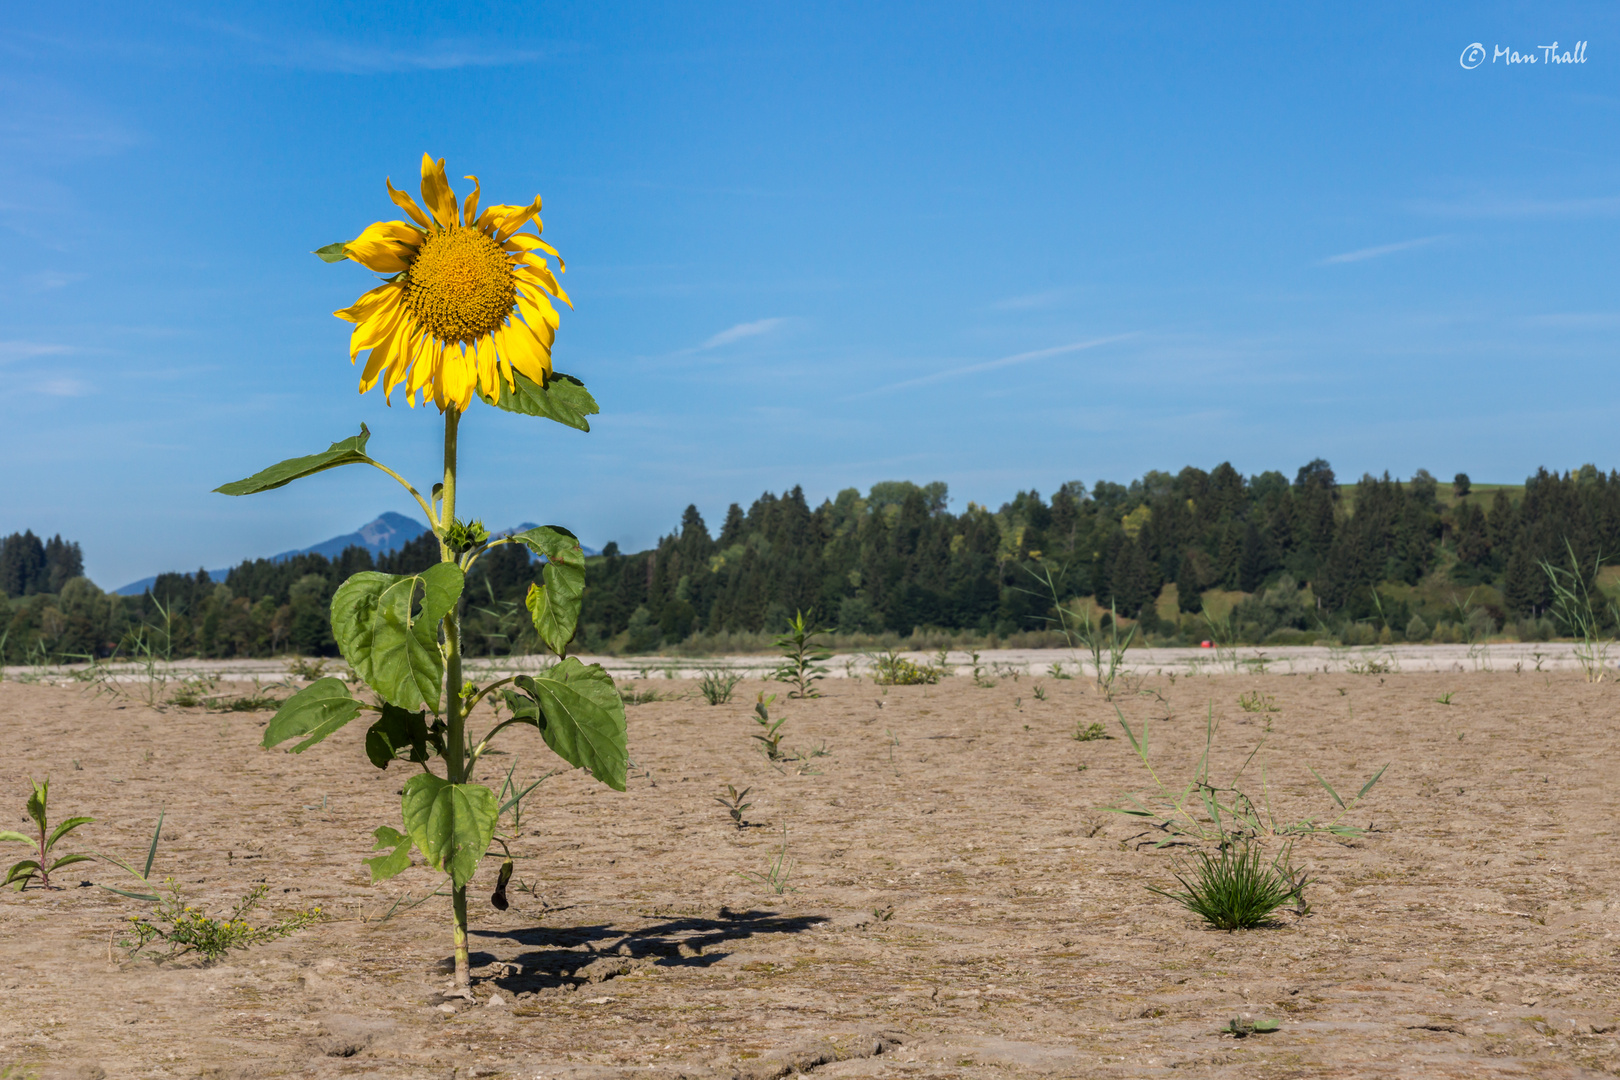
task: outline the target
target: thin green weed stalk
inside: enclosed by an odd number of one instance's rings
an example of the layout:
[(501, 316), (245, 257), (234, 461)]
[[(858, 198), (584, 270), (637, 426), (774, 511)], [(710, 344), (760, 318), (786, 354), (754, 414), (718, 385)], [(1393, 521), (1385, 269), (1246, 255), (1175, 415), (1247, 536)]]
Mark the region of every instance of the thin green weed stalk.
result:
[[(1211, 701), (1207, 713), (1205, 746), (1192, 778), (1183, 786), (1175, 789), (1161, 781), (1149, 755), (1149, 723), (1144, 720), (1140, 733), (1134, 732), (1116, 706), (1117, 719), (1154, 786), (1145, 801), (1132, 793), (1125, 796), (1131, 806), (1109, 806), (1102, 810), (1137, 818), (1163, 834), (1155, 848), (1181, 841), (1223, 845), (1249, 837), (1293, 837), (1321, 833), (1347, 838), (1362, 836), (1365, 831), (1343, 823), (1387, 771), (1388, 764), (1379, 770), (1347, 801), (1313, 768), (1306, 766), (1339, 810), (1290, 822), (1279, 820), (1271, 804), (1269, 780), (1263, 752), (1271, 733), (1269, 721), (1259, 741), (1229, 782), (1221, 786), (1211, 781), (1210, 761), (1219, 725)], [(1247, 769), (1258, 760), (1260, 791), (1256, 798), (1239, 786)]]
[(796, 863), (788, 857), (788, 843), (787, 826), (784, 824), (780, 847), (763, 874), (755, 872), (743, 872), (742, 876), (765, 886), (767, 890), (775, 895), (780, 896), (787, 892), (798, 891), (788, 883)]
[[(1567, 568), (1539, 559), (1539, 566), (1548, 579), (1553, 596), (1553, 609), (1558, 620), (1568, 627), (1576, 641), (1574, 653), (1588, 683), (1602, 682), (1609, 670), (1609, 652), (1614, 640), (1600, 631), (1601, 622), (1586, 575), (1582, 571), (1572, 546), (1566, 537), (1565, 544), (1570, 564)], [(1611, 600), (1606, 604), (1611, 624), (1620, 623), (1620, 612)], [(1600, 553), (1593, 562), (1590, 580), (1595, 582), (1604, 560)]]

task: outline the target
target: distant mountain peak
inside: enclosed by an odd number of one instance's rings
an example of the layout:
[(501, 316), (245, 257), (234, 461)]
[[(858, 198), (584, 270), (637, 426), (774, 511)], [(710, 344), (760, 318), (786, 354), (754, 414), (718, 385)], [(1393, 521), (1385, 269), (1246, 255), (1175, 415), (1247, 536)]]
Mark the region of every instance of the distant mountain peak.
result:
[[(340, 535), (306, 548), (287, 551), (269, 557), (271, 561), (280, 562), (300, 555), (317, 554), (334, 560), (351, 546), (363, 547), (375, 557), (391, 553), (431, 531), (424, 523), (407, 515), (387, 510), (352, 533)], [(126, 585), (114, 591), (123, 595), (139, 595), (156, 582), (156, 575)], [(533, 522), (525, 522), (512, 528), (492, 532), (492, 537), (505, 537), (537, 527)], [(208, 570), (211, 580), (223, 583), (229, 569)], [(587, 556), (599, 554), (595, 549), (584, 547)]]

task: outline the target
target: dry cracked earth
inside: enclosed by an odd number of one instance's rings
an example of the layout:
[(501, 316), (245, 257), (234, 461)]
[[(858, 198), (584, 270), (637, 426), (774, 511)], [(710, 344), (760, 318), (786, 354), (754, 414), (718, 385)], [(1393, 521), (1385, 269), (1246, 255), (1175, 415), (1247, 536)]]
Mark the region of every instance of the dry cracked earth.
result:
[[(829, 680), (820, 699), (786, 701), (782, 684), (743, 683), (729, 704), (708, 706), (688, 681), (636, 683), (661, 697), (629, 708), (633, 778), (620, 795), (575, 772), (550, 776), (524, 804), (511, 908), (489, 905), (496, 860), (487, 860), (471, 905), (475, 981), (470, 999), (448, 993), (449, 909), (425, 867), (374, 887), (362, 863), (377, 825), (397, 824), (402, 765), (380, 773), (366, 762), (358, 723), (302, 756), (257, 747), (267, 715), (145, 705), (134, 687), (115, 699), (68, 687), (0, 683), (0, 715), (14, 734), (0, 779), (2, 827), (23, 830), (27, 777), (51, 776), (52, 815), (93, 814), (68, 847), (141, 860), (160, 809), (166, 816), (153, 874), (172, 877), (189, 901), (217, 913), (260, 883), (268, 888), (266, 917), (319, 904), (324, 922), (213, 965), (130, 956), (117, 942), (140, 905), (90, 884), (130, 885), (122, 870), (94, 861), (60, 871), (55, 889), (0, 893), (0, 1076), (111, 1077), (834, 1077), (1584, 1077), (1620, 1073), (1616, 786), (1617, 689), (1567, 672), (1159, 676), (1117, 687), (1112, 703), (1084, 682), (1025, 674), (984, 688), (959, 675), (934, 686), (876, 687), (869, 681)], [(1308, 912), (1283, 911), (1268, 928), (1223, 934), (1156, 893), (1186, 853), (1107, 807), (1151, 784), (1115, 717), (1116, 705), (1135, 729), (1146, 726), (1157, 775), (1174, 786), (1191, 778), (1214, 713), (1213, 776), (1228, 779), (1271, 730), (1243, 785), (1258, 795), (1261, 760), (1275, 816), (1290, 822), (1334, 808), (1309, 767), (1346, 795), (1387, 763), (1385, 776), (1347, 818), (1364, 836), (1298, 840), (1293, 859), (1312, 874)], [(777, 693), (790, 759), (773, 764), (760, 751), (750, 707), (759, 691)], [(534, 736), (509, 739), (489, 771), (533, 780), (556, 763)], [(728, 784), (750, 789), (741, 830), (715, 800)], [(1278, 1031), (1236, 1038), (1220, 1029), (1241, 1016), (1280, 1021)], [(1094, 722), (1113, 738), (1076, 740)]]

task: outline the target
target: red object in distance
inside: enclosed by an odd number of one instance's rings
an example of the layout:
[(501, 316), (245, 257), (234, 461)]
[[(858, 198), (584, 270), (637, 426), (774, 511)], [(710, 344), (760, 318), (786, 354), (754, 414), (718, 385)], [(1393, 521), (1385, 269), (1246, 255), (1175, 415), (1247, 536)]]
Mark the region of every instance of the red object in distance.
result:
[(1205, 649), (1212, 648), (1212, 642), (1208, 640), (1202, 640), (1200, 647)]

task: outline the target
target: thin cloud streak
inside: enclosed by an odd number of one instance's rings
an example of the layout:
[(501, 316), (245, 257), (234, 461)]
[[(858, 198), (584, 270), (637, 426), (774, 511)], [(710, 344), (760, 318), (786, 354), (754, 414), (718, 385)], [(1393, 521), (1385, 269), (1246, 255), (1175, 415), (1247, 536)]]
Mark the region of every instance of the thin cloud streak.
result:
[(717, 348), (750, 338), (770, 333), (789, 322), (787, 317), (771, 317), (750, 322), (737, 324), (712, 336), (699, 346), (700, 351)]
[(1331, 256), (1320, 261), (1317, 265), (1324, 266), (1358, 262), (1381, 257), (1399, 252), (1429, 245), (1443, 238), (1441, 234), (1389, 244), (1360, 249)]
[(1493, 218), (1527, 218), (1609, 216), (1620, 212), (1620, 196), (1554, 199), (1485, 197), (1448, 202), (1421, 200), (1408, 203), (1407, 208), (1415, 212), (1450, 217)]
[(908, 388), (931, 384), (959, 377), (1003, 368), (1055, 356), (1069, 354), (1110, 344), (1139, 336), (1138, 332), (1130, 332), (1091, 340), (1016, 354), (994, 360), (954, 368), (890, 384), (852, 395), (842, 399), (847, 401)]

